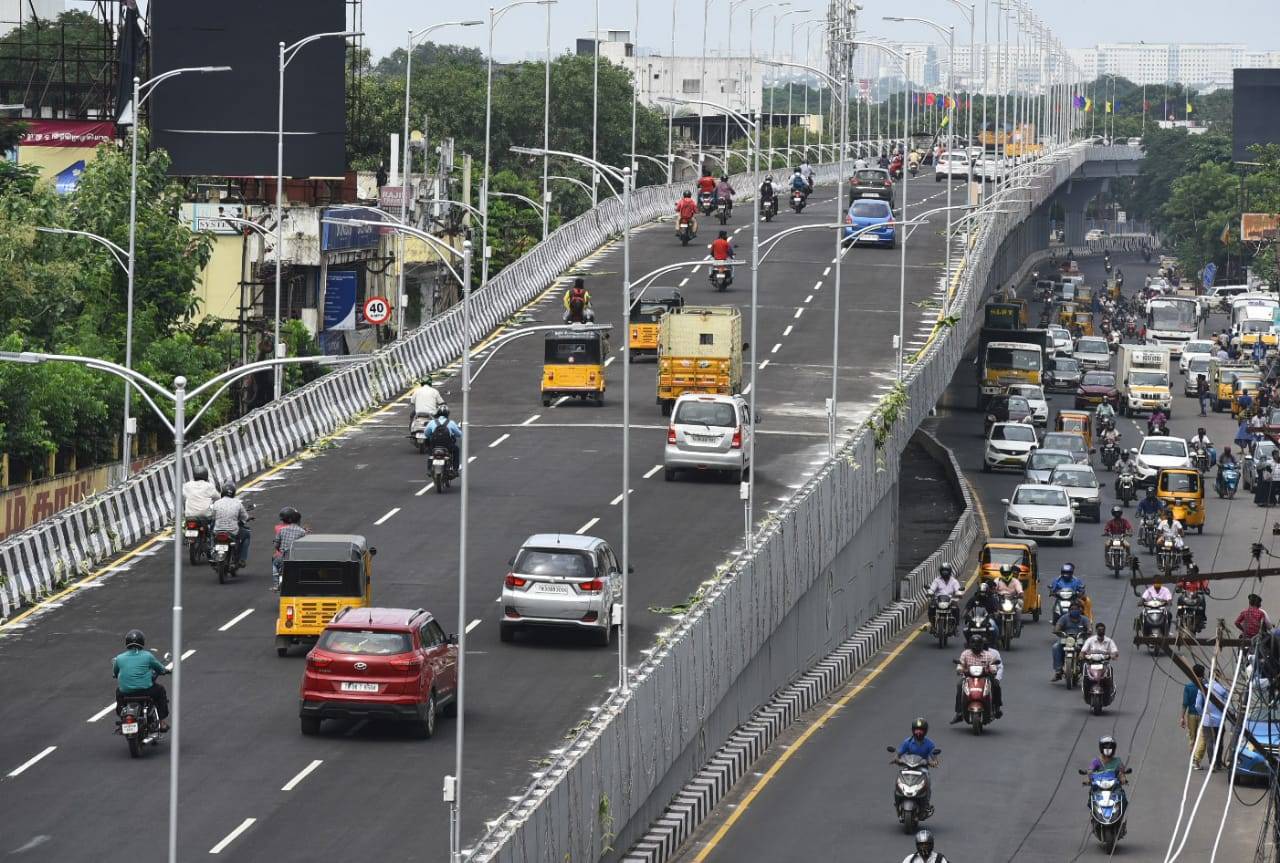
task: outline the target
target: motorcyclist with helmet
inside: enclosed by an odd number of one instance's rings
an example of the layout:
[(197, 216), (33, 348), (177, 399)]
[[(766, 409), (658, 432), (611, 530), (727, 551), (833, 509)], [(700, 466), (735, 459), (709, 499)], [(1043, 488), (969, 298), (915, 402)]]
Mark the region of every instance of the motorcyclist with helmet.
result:
[(1011, 564), (1005, 564), (1000, 567), (999, 577), (994, 582), (994, 591), (998, 598), (1013, 597), (1016, 601), (1021, 602), (1024, 592), (1022, 584)]
[(282, 571), (282, 564), (296, 540), (306, 535), (307, 531), (301, 524), (301, 514), (297, 509), (291, 506), (286, 506), (279, 512), (280, 524), (276, 531), (274, 541), (273, 572), (273, 581), (272, 590), (279, 590)]
[(728, 174), (722, 176), (715, 188), (715, 199), (717, 204), (722, 201), (725, 202), (726, 212), (731, 217), (733, 206), (733, 196), (737, 193), (730, 183)]
[(790, 188), (793, 193), (799, 191), (803, 197), (807, 199), (809, 193), (809, 187), (799, 167), (794, 169), (790, 184)]
[(929, 603), (927, 611), (929, 623), (933, 625), (936, 615), (936, 604), (938, 596), (947, 596), (954, 597), (959, 595), (963, 589), (962, 585), (954, 575), (950, 563), (940, 563), (938, 574), (929, 587)]
[(1112, 517), (1104, 526), (1103, 531), (1104, 535), (1109, 537), (1114, 536), (1126, 537), (1132, 534), (1132, 525), (1123, 515), (1123, 508), (1118, 505), (1113, 505), (1111, 512)]
[(147, 696), (154, 702), (160, 722), (159, 730), (166, 733), (169, 729), (167, 719), (169, 712), (166, 689), (155, 681), (158, 676), (169, 673), (169, 669), (145, 648), (145, 635), (140, 629), (131, 629), (125, 636), (126, 650), (113, 658), (112, 673), (116, 683), (116, 709), (118, 715), (129, 696)]
[[(986, 668), (992, 668), (992, 713), (995, 718), (1001, 718), (1003, 704), (1001, 683), (1003, 675), (1003, 667), (1000, 653), (994, 647), (988, 647), (984, 636), (978, 635), (973, 638), (971, 647), (966, 648), (961, 654), (958, 661), (958, 670), (963, 674), (969, 665), (980, 665)], [(965, 691), (963, 676), (956, 687), (955, 712), (950, 724), (958, 724), (964, 721)]]
[(922, 829), (915, 834), (915, 853), (911, 854), (904, 858), (903, 863), (950, 863), (949, 859), (940, 853), (934, 851), (934, 841), (932, 833), (928, 830)]
[(415, 389), (412, 398), (412, 406), (410, 418), (410, 427), (414, 420), (420, 417), (430, 418), (435, 416), (440, 406), (444, 403), (444, 399), (440, 392), (434, 387), (432, 377), (428, 374), (422, 378), (419, 387)]
[(1127, 476), (1132, 478), (1136, 487), (1139, 481), (1136, 463), (1137, 448), (1126, 449), (1121, 447), (1119, 454), (1119, 459), (1115, 467), (1117, 476), (1114, 484), (1117, 495), (1119, 495), (1120, 481), (1122, 477)]
[(916, 717), (911, 726), (911, 733), (900, 745), (897, 750), (893, 762), (904, 755), (915, 755), (925, 759), (931, 767), (937, 767), (937, 748), (933, 741), (927, 736), (929, 727), (927, 720), (922, 717)]
[(220, 496), (220, 492), (217, 486), (209, 480), (209, 470), (204, 465), (197, 465), (192, 470), (192, 478), (183, 484), (182, 490), (184, 503), (184, 517), (189, 518), (196, 518), (207, 519), (212, 516), (212, 505)]
[(1217, 454), (1212, 441), (1207, 434), (1204, 427), (1197, 428), (1197, 434), (1188, 441), (1189, 445), (1193, 450), (1198, 447), (1203, 449), (1208, 454), (1210, 467), (1216, 466), (1217, 460)]
[(236, 535), (238, 563), (241, 568), (247, 564), (251, 534), (248, 524), (249, 516), (242, 502), (237, 499), (235, 486), (229, 482), (223, 485), (220, 499), (214, 502), (212, 509), (213, 517), (212, 529), (214, 533), (222, 532)]
[(696, 236), (698, 230), (697, 213), (697, 203), (693, 200), (692, 193), (686, 190), (676, 204), (675, 209), (677, 213), (676, 228), (677, 234), (679, 234), (680, 223), (685, 221), (689, 226), (690, 237)]
[(460, 461), (461, 454), (460, 447), (463, 432), (457, 424), (450, 419), (450, 412), (447, 405), (442, 405), (435, 418), (426, 428), (427, 442), (432, 446), (446, 446), (450, 448), (453, 459), (453, 465), (455, 472), (460, 474), (462, 467)]
[(1099, 739), (1099, 755), (1092, 760), (1089, 768), (1089, 772), (1113, 772), (1123, 785), (1124, 784), (1125, 766), (1122, 760), (1117, 755), (1117, 744), (1114, 738), (1108, 735)]
[(777, 210), (776, 190), (771, 176), (767, 176), (761, 185), (759, 191), (761, 208), (764, 209), (766, 205), (770, 202), (774, 203), (775, 213)]
[(1091, 624), (1089, 618), (1084, 616), (1080, 602), (1073, 602), (1068, 612), (1059, 617), (1054, 626), (1054, 634), (1058, 637), (1052, 648), (1052, 654), (1054, 674), (1051, 681), (1060, 681), (1063, 677), (1063, 667), (1065, 659), (1065, 648), (1061, 640), (1068, 635), (1075, 635), (1078, 641), (1089, 630)]
[(1163, 503), (1157, 498), (1155, 487), (1148, 487), (1143, 498), (1139, 503), (1137, 507), (1137, 513), (1139, 517), (1154, 516), (1158, 517), (1163, 507)]
[(976, 606), (981, 607), (986, 611), (991, 630), (990, 636), (993, 641), (999, 639), (1000, 629), (1000, 624), (997, 614), (999, 604), (989, 580), (984, 579), (980, 581), (975, 591), (966, 603), (965, 608), (966, 615)]
[[(735, 258), (735, 251), (727, 230), (720, 230), (717, 237), (711, 244), (710, 249), (713, 260), (719, 262), (731, 261)], [(728, 280), (726, 284), (731, 285), (734, 280), (733, 267), (726, 267)]]

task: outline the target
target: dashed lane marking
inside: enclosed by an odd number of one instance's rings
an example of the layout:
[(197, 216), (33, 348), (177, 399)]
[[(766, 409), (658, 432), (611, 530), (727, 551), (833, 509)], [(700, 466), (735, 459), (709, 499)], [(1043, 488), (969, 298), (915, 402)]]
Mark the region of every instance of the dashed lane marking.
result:
[(775, 354), (779, 351), (781, 347), (781, 343), (776, 343), (772, 348), (770, 352)]
[(474, 619), (469, 622), (465, 628), (465, 633), (469, 634), (478, 626), (482, 623), (481, 619)]
[(597, 517), (593, 517), (575, 532), (580, 535), (585, 533), (601, 520)]
[(505, 433), (499, 437), (489, 444), (489, 448), (495, 448), (500, 445), (510, 437), (510, 433)]
[(433, 482), (428, 482), (424, 487), (415, 493), (415, 496), (421, 496), (425, 494), (433, 488), (434, 486)]
[(824, 269), (822, 274), (823, 278), (825, 278), (830, 275), (831, 269), (830, 265)]
[(538, 420), (542, 416), (539, 414), (535, 414), (521, 424), (523, 426), (527, 426), (532, 424)]
[(808, 295), (804, 301), (806, 304), (811, 303), (815, 295), (811, 294), (809, 295)]
[(642, 478), (646, 479), (650, 478), (655, 475), (658, 471), (662, 470), (662, 465), (655, 465), (648, 471), (644, 474)]
[(318, 768), (323, 763), (323, 759), (316, 759), (311, 762), (284, 785), (280, 790), (286, 792), (291, 791), (304, 779)]
[(55, 751), (58, 747), (55, 744), (47, 747), (39, 753), (7, 774), (7, 778), (15, 778), (19, 776), (31, 767)]
[(793, 325), (788, 325), (784, 330), (783, 337), (788, 337), (792, 333), (793, 329)]
[(759, 369), (762, 370), (766, 368), (769, 364), (771, 360), (767, 359), (760, 363)]
[(803, 312), (803, 307), (798, 307), (794, 316), (794, 319), (799, 319)]
[(101, 719), (110, 712), (114, 710), (116, 706), (114, 701), (105, 707), (86, 720), (87, 723), (94, 723)]
[(248, 608), (237, 615), (220, 627), (218, 631), (225, 632), (229, 630), (241, 621), (253, 613), (254, 609), (252, 608)]
[(375, 527), (381, 525), (392, 518), (400, 511), (400, 507), (394, 507), (380, 518), (374, 522)]
[(219, 842), (209, 850), (209, 854), (214, 855), (218, 855), (246, 830), (256, 822), (256, 818), (248, 817), (238, 826)]
[[(610, 501), (610, 506), (616, 506), (623, 500), (623, 496), (620, 492), (614, 499)], [(634, 494), (634, 489), (629, 489), (629, 494)]]

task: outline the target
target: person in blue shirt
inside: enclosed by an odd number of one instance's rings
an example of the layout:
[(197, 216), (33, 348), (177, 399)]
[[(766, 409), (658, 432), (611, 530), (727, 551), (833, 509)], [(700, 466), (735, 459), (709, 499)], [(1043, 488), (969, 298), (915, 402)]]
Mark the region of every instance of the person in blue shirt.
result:
[(129, 696), (148, 695), (154, 702), (160, 722), (160, 731), (168, 732), (167, 718), (169, 713), (166, 690), (155, 681), (158, 676), (169, 673), (167, 667), (145, 648), (145, 635), (141, 630), (132, 629), (125, 636), (126, 651), (116, 656), (113, 661), (112, 672), (116, 682), (117, 715)]
[(927, 737), (928, 723), (923, 717), (918, 717), (913, 722), (911, 728), (911, 735), (904, 740), (898, 748), (894, 760), (904, 755), (915, 755), (925, 759), (929, 762), (929, 766), (937, 766), (936, 752), (937, 748), (933, 741)]
[(1139, 516), (1158, 516), (1163, 506), (1162, 502), (1157, 498), (1155, 488), (1150, 486), (1146, 491), (1144, 498), (1140, 501), (1137, 507), (1137, 512)]
[(1092, 628), (1089, 618), (1085, 616), (1078, 602), (1073, 602), (1069, 611), (1058, 618), (1054, 625), (1054, 634), (1060, 637), (1054, 642), (1052, 649), (1052, 657), (1054, 673), (1052, 681), (1060, 681), (1063, 677), (1063, 668), (1065, 657), (1065, 650), (1062, 639), (1067, 634), (1075, 635), (1079, 644), (1083, 642), (1083, 636)]
[(800, 191), (806, 198), (809, 193), (808, 184), (801, 172), (801, 168), (796, 167), (791, 180), (791, 187), (792, 191)]
[(460, 457), (460, 444), (462, 436), (462, 431), (458, 425), (449, 418), (450, 411), (447, 405), (442, 405), (439, 409), (435, 418), (428, 425), (425, 430), (426, 438), (429, 442), (434, 442), (433, 434), (439, 430), (442, 441), (446, 432), (452, 451), (455, 472), (461, 472)]
[(1066, 589), (1075, 591), (1079, 596), (1085, 594), (1085, 585), (1083, 581), (1075, 575), (1073, 563), (1065, 563), (1062, 567), (1059, 575), (1052, 584), (1050, 588), (1051, 593), (1060, 590)]

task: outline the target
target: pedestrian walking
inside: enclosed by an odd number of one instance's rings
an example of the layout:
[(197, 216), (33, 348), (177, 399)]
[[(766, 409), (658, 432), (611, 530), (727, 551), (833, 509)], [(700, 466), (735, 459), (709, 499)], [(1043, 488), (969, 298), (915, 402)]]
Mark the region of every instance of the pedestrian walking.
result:
[[(1222, 722), (1222, 708), (1211, 699), (1206, 703), (1205, 693), (1207, 688), (1201, 688), (1197, 695), (1196, 707), (1201, 714), (1201, 731), (1198, 744), (1192, 756), (1193, 766), (1196, 770), (1204, 770), (1203, 760), (1206, 753), (1210, 754), (1211, 766), (1214, 771), (1221, 769), (1221, 752), (1215, 752), (1216, 741)], [(1229, 693), (1225, 686), (1215, 681), (1212, 684), (1212, 691), (1218, 702), (1225, 705)]]
[(1258, 594), (1249, 594), (1248, 599), (1248, 605), (1237, 617), (1234, 623), (1243, 639), (1253, 639), (1261, 632), (1270, 628), (1269, 617), (1261, 607), (1262, 600)]
[(1272, 496), (1272, 484), (1274, 461), (1265, 457), (1257, 466), (1257, 471), (1254, 483), (1254, 504), (1260, 506), (1268, 506)]
[(1206, 417), (1209, 406), (1209, 391), (1207, 379), (1204, 374), (1197, 374), (1196, 387), (1197, 396), (1200, 406), (1200, 417)]
[(1203, 682), (1205, 675), (1205, 667), (1198, 663), (1192, 666), (1195, 680), (1185, 684), (1179, 723), (1180, 727), (1187, 731), (1189, 750), (1194, 752), (1201, 716), (1198, 700), (1203, 687)]

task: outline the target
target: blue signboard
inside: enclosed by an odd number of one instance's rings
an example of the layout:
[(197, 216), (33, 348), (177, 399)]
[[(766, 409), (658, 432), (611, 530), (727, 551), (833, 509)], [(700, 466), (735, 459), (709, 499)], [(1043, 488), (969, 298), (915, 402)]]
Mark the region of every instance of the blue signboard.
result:
[(1217, 268), (1215, 263), (1209, 261), (1204, 268), (1203, 273), (1203, 285), (1206, 289), (1213, 285), (1216, 275)]
[(329, 270), (327, 273), (324, 308), (324, 331), (340, 330), (354, 330), (356, 321), (357, 272), (353, 270)]
[(58, 194), (63, 195), (72, 193), (78, 185), (79, 179), (85, 170), (86, 164), (84, 160), (78, 160), (54, 176), (55, 189)]
[[(364, 225), (344, 225), (322, 222), (321, 243), (321, 251), (335, 251), (376, 248), (383, 229), (376, 226)], [(367, 208), (359, 207), (331, 207), (324, 210), (322, 219), (349, 219), (382, 221), (381, 215)]]

